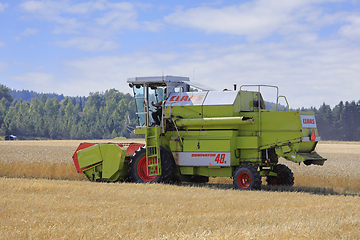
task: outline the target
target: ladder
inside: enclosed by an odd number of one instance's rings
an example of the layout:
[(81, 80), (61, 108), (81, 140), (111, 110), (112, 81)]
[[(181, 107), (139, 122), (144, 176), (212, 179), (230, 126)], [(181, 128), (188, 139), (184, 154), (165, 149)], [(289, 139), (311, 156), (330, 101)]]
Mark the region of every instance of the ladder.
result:
[(160, 138), (161, 128), (160, 126), (156, 126), (154, 127), (146, 127), (145, 137), (146, 143), (146, 155), (147, 171), (147, 175), (150, 176), (154, 176), (161, 175), (161, 168), (160, 147)]

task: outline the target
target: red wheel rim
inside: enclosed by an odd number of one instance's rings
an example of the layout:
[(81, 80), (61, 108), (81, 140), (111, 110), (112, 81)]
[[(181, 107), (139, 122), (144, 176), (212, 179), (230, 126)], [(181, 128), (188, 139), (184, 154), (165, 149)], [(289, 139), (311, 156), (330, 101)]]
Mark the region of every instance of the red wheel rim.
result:
[(238, 176), (237, 180), (238, 184), (241, 187), (239, 188), (245, 189), (249, 188), (251, 184), (251, 178), (249, 174), (245, 172), (241, 172)]
[(147, 174), (147, 170), (146, 155), (139, 160), (137, 167), (137, 172), (139, 176), (142, 180), (146, 182), (150, 182), (154, 180), (157, 176), (148, 176)]

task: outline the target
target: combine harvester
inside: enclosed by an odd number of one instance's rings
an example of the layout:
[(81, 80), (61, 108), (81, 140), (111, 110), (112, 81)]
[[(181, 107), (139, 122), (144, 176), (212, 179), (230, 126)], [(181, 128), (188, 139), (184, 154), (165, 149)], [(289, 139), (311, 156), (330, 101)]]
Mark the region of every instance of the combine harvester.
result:
[[(289, 106), (284, 96), (279, 96), (277, 87), (264, 85), (243, 85), (238, 92), (234, 84), (234, 91), (214, 91), (202, 86), (191, 84), (188, 77), (160, 76), (128, 78), (129, 87), (133, 88), (137, 108), (138, 124), (135, 130), (136, 134), (145, 136), (145, 144), (134, 143), (124, 144), (110, 143), (104, 144), (82, 143), (74, 154), (73, 159), (78, 172), (83, 173), (91, 181), (105, 181), (110, 182), (127, 180), (139, 183), (151, 183), (176, 181), (207, 182), (210, 177), (232, 177), (235, 188), (242, 190), (261, 189), (261, 177), (265, 177), (268, 185), (294, 185), (294, 179), (292, 171), (285, 165), (277, 163), (280, 157), (296, 163), (323, 165), (326, 160), (314, 151), (319, 138), (314, 113), (310, 112), (289, 111)], [(264, 88), (273, 89), (276, 107), (273, 111), (266, 108), (261, 92)], [(284, 99), (287, 105), (286, 109), (280, 110), (279, 103), (280, 97)], [(154, 121), (159, 116), (159, 125)], [(255, 88), (252, 92), (246, 88)]]

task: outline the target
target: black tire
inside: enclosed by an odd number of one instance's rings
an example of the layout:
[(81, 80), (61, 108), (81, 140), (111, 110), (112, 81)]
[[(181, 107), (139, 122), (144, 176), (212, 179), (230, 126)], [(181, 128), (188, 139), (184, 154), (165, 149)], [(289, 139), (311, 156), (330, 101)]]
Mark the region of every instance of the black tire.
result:
[(276, 185), (293, 186), (294, 184), (294, 178), (293, 173), (290, 168), (289, 169), (286, 165), (280, 164), (279, 164), (275, 166), (273, 171), (277, 173), (278, 175), (277, 177), (273, 176), (267, 176), (267, 177), (266, 181), (268, 185)]
[(163, 148), (162, 147), (160, 151), (161, 161), (162, 175), (156, 176), (148, 176), (146, 173), (146, 168), (144, 168), (144, 164), (146, 165), (146, 148), (141, 148), (140, 150), (136, 151), (129, 164), (130, 181), (138, 183), (157, 183), (161, 182), (163, 183), (167, 183), (171, 181), (174, 173), (174, 161), (171, 155), (168, 151)]
[(243, 190), (257, 190), (261, 189), (261, 178), (260, 173), (254, 166), (250, 165), (242, 165), (235, 170), (233, 176), (233, 183), (236, 189)]

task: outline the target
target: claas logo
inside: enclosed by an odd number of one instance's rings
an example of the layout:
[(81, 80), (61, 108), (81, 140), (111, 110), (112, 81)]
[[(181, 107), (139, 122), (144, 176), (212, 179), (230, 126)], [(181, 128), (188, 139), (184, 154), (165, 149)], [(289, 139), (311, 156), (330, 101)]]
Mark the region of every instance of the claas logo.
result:
[(315, 124), (315, 120), (313, 119), (303, 119), (303, 124)]
[(203, 99), (204, 95), (193, 96), (189, 96), (185, 95), (186, 96), (182, 96), (180, 100), (180, 97), (178, 96), (173, 96), (168, 100), (171, 101), (177, 101), (175, 102), (181, 101), (179, 102), (184, 101), (182, 102), (189, 101), (201, 101)]

